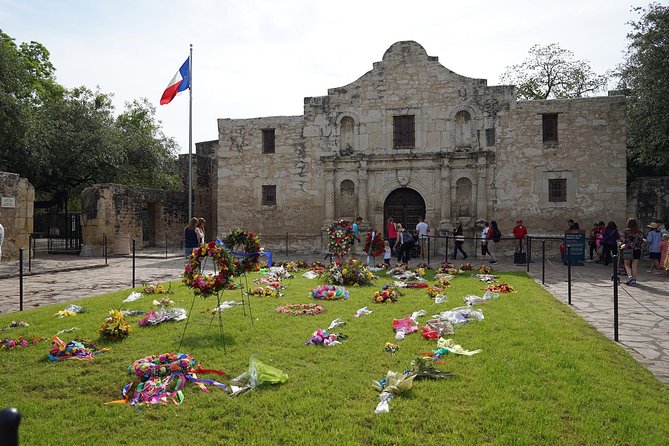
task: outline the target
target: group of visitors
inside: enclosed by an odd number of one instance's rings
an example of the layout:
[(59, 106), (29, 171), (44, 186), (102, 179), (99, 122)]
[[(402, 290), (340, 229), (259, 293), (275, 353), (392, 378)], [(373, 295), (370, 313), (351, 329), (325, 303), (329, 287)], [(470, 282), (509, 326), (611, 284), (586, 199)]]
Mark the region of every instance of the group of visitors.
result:
[(648, 250), (648, 256), (651, 262), (648, 272), (656, 274), (669, 274), (669, 231), (662, 222), (653, 222), (647, 225), (648, 231), (645, 237), (634, 217), (627, 220), (626, 227), (621, 235), (615, 222), (609, 221), (607, 225), (603, 221), (595, 222), (589, 234), (589, 258), (586, 262), (593, 262), (602, 263), (606, 266), (613, 262), (613, 255), (620, 254), (627, 278), (625, 282), (628, 286), (636, 283), (638, 278), (638, 265), (645, 245)]
[(184, 253), (187, 260), (194, 248), (198, 247), (203, 243), (205, 243), (205, 224), (206, 222), (204, 218), (198, 218), (194, 217), (189, 220), (188, 224), (184, 229)]
[(395, 223), (394, 218), (389, 218), (387, 226), (388, 242), (387, 246), (385, 246), (384, 261), (387, 265), (390, 265), (390, 260), (393, 255), (397, 256), (397, 261), (407, 265), (409, 264), (410, 254), (418, 242), (422, 252), (424, 252), (424, 244), (430, 232), (429, 226), (422, 216), (416, 226), (415, 232), (413, 232), (403, 227), (401, 223)]

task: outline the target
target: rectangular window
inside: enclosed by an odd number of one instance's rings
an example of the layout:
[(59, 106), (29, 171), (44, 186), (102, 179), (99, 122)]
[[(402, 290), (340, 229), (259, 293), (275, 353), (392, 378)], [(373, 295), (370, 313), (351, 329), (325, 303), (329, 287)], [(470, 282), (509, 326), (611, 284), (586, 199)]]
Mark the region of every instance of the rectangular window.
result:
[(549, 202), (567, 202), (567, 179), (549, 179)]
[(543, 136), (543, 143), (558, 143), (558, 114), (542, 114)]
[(262, 205), (267, 206), (276, 206), (276, 185), (262, 185)]
[(402, 116), (393, 116), (393, 147), (397, 149), (415, 148), (415, 126), (414, 115), (404, 115)]
[(262, 129), (262, 153), (265, 154), (275, 153), (275, 129)]
[(490, 129), (485, 129), (486, 145), (487, 146), (494, 146), (496, 142), (495, 140), (496, 138), (495, 128), (488, 128)]

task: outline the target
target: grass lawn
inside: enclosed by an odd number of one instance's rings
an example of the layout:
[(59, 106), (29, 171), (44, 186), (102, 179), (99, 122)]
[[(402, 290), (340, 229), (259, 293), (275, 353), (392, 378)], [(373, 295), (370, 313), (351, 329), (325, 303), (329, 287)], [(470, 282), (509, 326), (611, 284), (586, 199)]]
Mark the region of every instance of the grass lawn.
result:
[[(66, 361), (53, 363), (48, 360), (49, 343), (0, 351), (0, 407), (15, 406), (23, 413), (19, 439), (23, 445), (239, 444), (354, 445), (480, 444), (555, 445), (613, 444), (664, 445), (669, 443), (669, 390), (619, 347), (592, 328), (523, 273), (502, 273), (500, 278), (518, 290), (480, 306), (486, 319), (457, 327), (453, 340), (468, 350), (483, 349), (477, 356), (446, 355), (438, 368), (455, 373), (455, 378), (435, 381), (415, 381), (412, 389), (390, 401), (390, 413), (374, 414), (379, 394), (370, 384), (391, 370), (400, 372), (422, 352), (436, 348), (436, 341), (423, 340), (419, 331), (404, 338), (395, 357), (384, 351), (384, 342), (395, 340), (391, 322), (423, 308), (429, 316), (462, 305), (464, 295), (482, 295), (485, 284), (473, 277), (458, 274), (447, 291), (449, 303), (435, 304), (422, 289), (407, 289), (397, 303), (371, 304), (372, 292), (392, 280), (382, 273), (373, 287), (350, 287), (350, 300), (321, 302), (327, 311), (317, 316), (292, 316), (275, 313), (278, 305), (313, 302), (308, 291), (322, 282), (301, 278), (302, 271), (284, 282), (286, 288), (284, 297), (251, 297), (253, 320), (238, 307), (223, 311), (226, 353), (220, 343), (217, 326), (206, 326), (210, 318), (203, 310), (215, 306), (215, 297), (193, 299), (192, 292), (177, 281), (172, 285), (177, 306), (188, 308), (194, 303), (193, 314), (180, 351), (193, 355), (206, 368), (226, 371), (227, 376), (201, 375), (227, 382), (248, 368), (250, 355), (289, 374), (287, 383), (263, 387), (231, 399), (213, 386), (208, 394), (187, 383), (183, 405), (104, 405), (119, 398), (122, 387), (133, 380), (126, 369), (134, 360), (150, 355), (177, 351), (185, 322), (138, 327), (140, 316), (129, 317), (134, 331), (123, 341), (108, 344), (98, 339), (97, 330), (111, 308), (151, 310), (154, 295), (122, 305), (130, 290), (72, 302), (86, 307), (86, 313), (61, 319), (52, 316), (66, 304), (0, 316), (0, 328), (19, 318), (28, 322), (31, 327), (0, 331), (0, 338), (54, 336), (58, 330), (75, 326), (80, 330), (60, 336), (66, 342), (80, 336), (112, 349), (90, 361)], [(348, 324), (335, 330), (348, 334), (349, 340), (335, 347), (304, 346), (314, 330), (327, 327), (338, 316)], [(354, 312), (365, 305), (374, 313), (355, 319)], [(222, 300), (240, 299), (240, 291), (225, 291)]]

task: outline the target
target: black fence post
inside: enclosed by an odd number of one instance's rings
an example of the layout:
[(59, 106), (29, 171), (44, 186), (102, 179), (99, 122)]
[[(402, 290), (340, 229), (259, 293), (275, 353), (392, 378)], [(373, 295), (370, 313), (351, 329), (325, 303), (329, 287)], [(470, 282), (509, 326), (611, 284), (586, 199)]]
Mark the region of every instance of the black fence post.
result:
[(31, 233), (29, 236), (29, 246), (28, 265), (28, 271), (31, 272), (31, 262), (32, 254), (31, 256), (32, 246), (32, 242), (33, 238)]
[(19, 442), (18, 437), (18, 430), (21, 419), (21, 415), (18, 409), (9, 407), (1, 410), (0, 413), (0, 444), (3, 446), (18, 446)]
[(429, 266), (430, 262), (430, 248), (431, 244), (430, 241), (431, 237), (427, 237), (427, 263)]
[(289, 242), (288, 238), (289, 238), (288, 232), (286, 232), (285, 237), (285, 255), (288, 256), (288, 252), (289, 248), (288, 249)]
[(572, 282), (571, 275), (572, 277), (571, 271), (571, 267), (572, 265), (570, 251), (571, 253), (571, 248), (572, 247), (568, 246), (566, 248), (568, 272), (568, 304), (572, 306), (571, 297), (571, 284), (572, 286), (571, 280)]
[(132, 288), (135, 288), (135, 268), (136, 262), (135, 253), (136, 241), (133, 237), (132, 244)]
[(168, 237), (166, 232), (165, 237), (165, 257), (167, 260), (168, 256)]
[(20, 297), (19, 304), (19, 311), (23, 311), (23, 248), (20, 248), (19, 251), (19, 299)]
[(545, 267), (546, 251), (545, 247), (546, 241), (544, 240), (542, 240), (542, 285), (545, 285)]
[(527, 246), (526, 253), (526, 272), (529, 273), (530, 271), (530, 263), (531, 243), (531, 238), (528, 234), (527, 239), (526, 248)]
[(448, 262), (449, 244), (449, 237), (450, 236), (446, 235), (445, 246), (445, 262)]
[(612, 256), (613, 258), (613, 288), (614, 322), (614, 341), (618, 342), (618, 286), (619, 281), (618, 274), (618, 254)]

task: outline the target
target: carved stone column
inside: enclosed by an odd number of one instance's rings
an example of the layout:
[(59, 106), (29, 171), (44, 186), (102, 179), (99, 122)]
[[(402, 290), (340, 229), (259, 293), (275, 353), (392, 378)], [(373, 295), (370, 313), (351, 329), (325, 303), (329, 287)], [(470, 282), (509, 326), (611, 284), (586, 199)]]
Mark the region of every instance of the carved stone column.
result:
[(369, 223), (369, 216), (367, 212), (368, 208), (368, 194), (367, 165), (366, 161), (361, 161), (359, 166), (358, 173), (358, 216), (361, 216), (366, 223)]
[(335, 216), (335, 183), (334, 166), (332, 162), (327, 162), (325, 168), (325, 194), (324, 199), (325, 213), (326, 223), (329, 224), (334, 220)]
[(488, 216), (488, 208), (487, 163), (486, 155), (479, 155), (477, 162), (477, 169), (478, 177), (477, 182), (476, 205), (476, 216), (477, 220), (482, 218), (487, 220)]
[(441, 164), (439, 183), (440, 193), (440, 221), (451, 220), (451, 202), (450, 167), (448, 158), (443, 158)]

